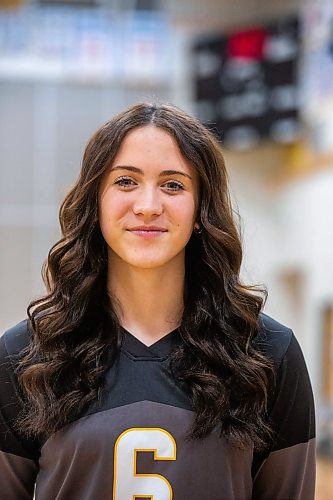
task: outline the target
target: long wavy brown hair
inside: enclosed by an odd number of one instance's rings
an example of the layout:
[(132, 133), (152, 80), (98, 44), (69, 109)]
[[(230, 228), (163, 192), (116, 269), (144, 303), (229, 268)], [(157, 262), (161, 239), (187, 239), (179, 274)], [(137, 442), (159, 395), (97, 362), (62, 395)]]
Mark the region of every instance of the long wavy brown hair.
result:
[(268, 386), (272, 366), (270, 361), (256, 349), (255, 339), (259, 326), (259, 319), (265, 298), (264, 290), (242, 284), (239, 276), (242, 259), (242, 248), (228, 187), (227, 174), (220, 144), (213, 134), (197, 120), (172, 105), (139, 103), (117, 115), (101, 127), (89, 140), (84, 153), (80, 175), (62, 203), (59, 216), (62, 234), (61, 238), (51, 249), (43, 269), (43, 276), (47, 291), (45, 296), (29, 303), (28, 312), (31, 343), (19, 365), (19, 377), (26, 399), (25, 410), (19, 422), (20, 429), (30, 435), (49, 435), (80, 416), (89, 404), (102, 396), (105, 371), (117, 357), (121, 342), (121, 334), (118, 319), (106, 288), (107, 270), (107, 247), (101, 233), (98, 218), (98, 193), (102, 176), (110, 166), (126, 134), (134, 128), (152, 124), (165, 130), (175, 138), (183, 155), (196, 169), (199, 180), (199, 199), (198, 218), (203, 233), (192, 235), (186, 247), (185, 270), (184, 312), (179, 330), (183, 343), (172, 355), (171, 365), (174, 376), (190, 395), (196, 413), (190, 434), (191, 438), (203, 438), (219, 424), (224, 436), (241, 446), (252, 444), (259, 450), (268, 438), (270, 430), (266, 419)]

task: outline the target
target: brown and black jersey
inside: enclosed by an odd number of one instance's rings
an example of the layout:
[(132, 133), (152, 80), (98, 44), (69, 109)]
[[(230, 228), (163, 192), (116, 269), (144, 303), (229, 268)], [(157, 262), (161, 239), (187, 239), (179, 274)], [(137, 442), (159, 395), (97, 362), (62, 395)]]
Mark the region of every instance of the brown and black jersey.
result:
[(202, 440), (187, 440), (187, 434), (193, 418), (193, 408), (189, 397), (176, 382), (170, 370), (170, 353), (181, 341), (178, 331), (173, 331), (148, 348), (125, 330), (122, 345), (117, 361), (107, 371), (104, 401), (91, 406), (81, 417), (44, 440), (23, 438), (13, 425), (22, 406), (16, 373), (17, 362), (21, 352), (30, 340), (25, 320), (5, 333), (0, 340), (0, 500), (32, 500), (35, 491), (35, 500), (247, 500), (251, 499), (282, 500), (310, 500), (314, 498), (315, 467), (315, 431), (313, 397), (308, 375), (301, 351), (292, 331), (263, 314), (262, 325), (257, 338), (258, 347), (274, 361), (277, 374), (275, 386), (270, 387), (270, 419), (276, 433), (276, 440), (264, 453), (256, 454), (251, 447), (239, 449), (223, 438), (218, 429)]

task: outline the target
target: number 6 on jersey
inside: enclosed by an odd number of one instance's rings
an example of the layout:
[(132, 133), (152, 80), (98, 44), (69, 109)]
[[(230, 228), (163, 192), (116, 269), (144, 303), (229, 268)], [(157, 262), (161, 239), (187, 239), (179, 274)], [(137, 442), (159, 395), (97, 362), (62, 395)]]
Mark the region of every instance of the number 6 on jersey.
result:
[(166, 478), (158, 474), (139, 474), (136, 472), (137, 452), (154, 452), (154, 460), (176, 460), (176, 443), (173, 437), (165, 430), (158, 428), (132, 428), (123, 432), (118, 438), (115, 444), (114, 457), (114, 471), (113, 500), (133, 500), (137, 497), (148, 498), (155, 500), (172, 500), (173, 494), (171, 486)]

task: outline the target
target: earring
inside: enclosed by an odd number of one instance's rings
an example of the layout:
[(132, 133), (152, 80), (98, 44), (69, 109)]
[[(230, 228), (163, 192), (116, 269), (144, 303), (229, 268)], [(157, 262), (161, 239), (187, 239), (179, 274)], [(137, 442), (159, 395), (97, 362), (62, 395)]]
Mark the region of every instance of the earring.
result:
[(195, 225), (193, 231), (194, 233), (198, 235), (202, 233), (203, 229), (199, 225)]

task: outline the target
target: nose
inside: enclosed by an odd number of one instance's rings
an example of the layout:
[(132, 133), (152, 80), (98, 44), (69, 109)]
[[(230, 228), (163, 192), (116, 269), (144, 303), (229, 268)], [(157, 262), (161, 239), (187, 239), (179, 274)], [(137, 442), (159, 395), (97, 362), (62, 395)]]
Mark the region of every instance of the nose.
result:
[(161, 193), (156, 188), (147, 186), (143, 188), (136, 192), (136, 196), (135, 200), (133, 204), (133, 214), (141, 216), (145, 218), (149, 218), (159, 216), (163, 211), (163, 206), (161, 197)]

